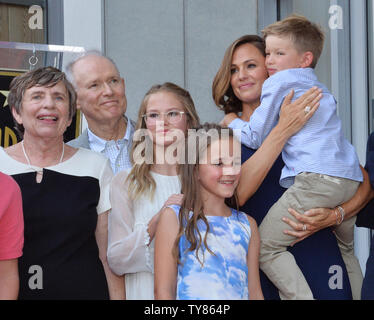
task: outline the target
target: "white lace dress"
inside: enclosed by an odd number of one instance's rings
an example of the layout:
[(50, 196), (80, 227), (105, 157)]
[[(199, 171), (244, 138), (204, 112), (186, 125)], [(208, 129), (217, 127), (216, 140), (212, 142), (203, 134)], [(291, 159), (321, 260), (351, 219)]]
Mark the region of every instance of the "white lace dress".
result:
[(156, 191), (152, 200), (148, 197), (142, 196), (134, 202), (129, 198), (125, 181), (129, 171), (122, 171), (114, 177), (111, 184), (110, 197), (112, 206), (112, 210), (109, 215), (109, 224), (108, 261), (109, 265), (114, 272), (119, 275), (126, 275), (125, 279), (126, 285), (126, 298), (130, 300), (154, 300), (154, 240), (148, 247), (149, 237), (147, 230), (148, 222), (161, 208), (169, 197), (173, 194), (179, 194), (181, 189), (180, 181), (178, 176), (166, 176), (151, 172), (152, 176), (156, 183)]

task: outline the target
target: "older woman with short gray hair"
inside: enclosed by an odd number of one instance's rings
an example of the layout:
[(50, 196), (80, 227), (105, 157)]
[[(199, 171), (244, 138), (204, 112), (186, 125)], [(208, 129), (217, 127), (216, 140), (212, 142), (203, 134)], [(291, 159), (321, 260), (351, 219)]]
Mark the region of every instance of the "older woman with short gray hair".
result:
[(23, 256), (19, 260), (20, 286), (19, 299), (98, 299), (119, 298), (124, 297), (123, 282), (111, 272), (106, 261), (108, 212), (111, 207), (109, 199), (109, 183), (112, 177), (112, 172), (107, 159), (100, 155), (86, 149), (76, 149), (66, 145), (63, 140), (63, 134), (71, 122), (76, 108), (76, 95), (72, 86), (61, 71), (52, 67), (46, 67), (31, 71), (15, 78), (10, 85), (9, 104), (17, 127), (23, 134), (23, 141), (5, 149), (0, 148), (0, 171), (12, 176), (20, 186), (23, 199), (25, 235)]

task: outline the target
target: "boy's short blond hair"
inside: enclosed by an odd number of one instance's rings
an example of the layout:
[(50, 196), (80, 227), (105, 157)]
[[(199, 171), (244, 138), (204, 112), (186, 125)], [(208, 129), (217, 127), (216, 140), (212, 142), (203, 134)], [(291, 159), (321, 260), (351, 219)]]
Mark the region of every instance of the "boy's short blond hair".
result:
[(266, 37), (271, 35), (283, 37), (290, 37), (297, 51), (301, 53), (309, 51), (313, 53), (313, 60), (310, 67), (314, 69), (322, 52), (324, 40), (324, 34), (321, 27), (305, 18), (304, 16), (294, 14), (282, 20), (272, 24), (263, 29), (262, 32), (264, 38), (266, 41)]

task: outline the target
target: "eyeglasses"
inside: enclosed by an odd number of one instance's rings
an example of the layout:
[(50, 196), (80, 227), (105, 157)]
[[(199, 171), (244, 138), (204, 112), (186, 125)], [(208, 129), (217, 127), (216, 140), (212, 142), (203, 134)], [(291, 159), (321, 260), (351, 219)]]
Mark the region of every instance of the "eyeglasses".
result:
[(142, 116), (147, 123), (156, 123), (157, 121), (161, 121), (161, 115), (164, 115), (169, 123), (178, 123), (182, 118), (185, 113), (184, 111), (172, 110), (165, 113), (151, 112), (147, 113)]

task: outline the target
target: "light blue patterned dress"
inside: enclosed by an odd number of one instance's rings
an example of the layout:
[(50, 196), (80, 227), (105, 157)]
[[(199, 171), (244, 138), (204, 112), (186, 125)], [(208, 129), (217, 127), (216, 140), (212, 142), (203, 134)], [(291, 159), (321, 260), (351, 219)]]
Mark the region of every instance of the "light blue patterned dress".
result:
[[(179, 258), (182, 263), (178, 265), (177, 292), (177, 300), (229, 300), (248, 299), (248, 276), (247, 259), (248, 247), (251, 235), (250, 225), (246, 214), (232, 209), (232, 215), (230, 217), (214, 216), (207, 216), (210, 228), (207, 239), (207, 244), (209, 248), (216, 255), (212, 255), (202, 244), (202, 249), (199, 250), (199, 257), (203, 264), (203, 268), (196, 257), (196, 251), (188, 251), (190, 244), (184, 234), (179, 241)], [(198, 224), (199, 230), (203, 240), (206, 232), (206, 227), (204, 222), (199, 219)], [(171, 206), (178, 218), (180, 207), (176, 205)]]

